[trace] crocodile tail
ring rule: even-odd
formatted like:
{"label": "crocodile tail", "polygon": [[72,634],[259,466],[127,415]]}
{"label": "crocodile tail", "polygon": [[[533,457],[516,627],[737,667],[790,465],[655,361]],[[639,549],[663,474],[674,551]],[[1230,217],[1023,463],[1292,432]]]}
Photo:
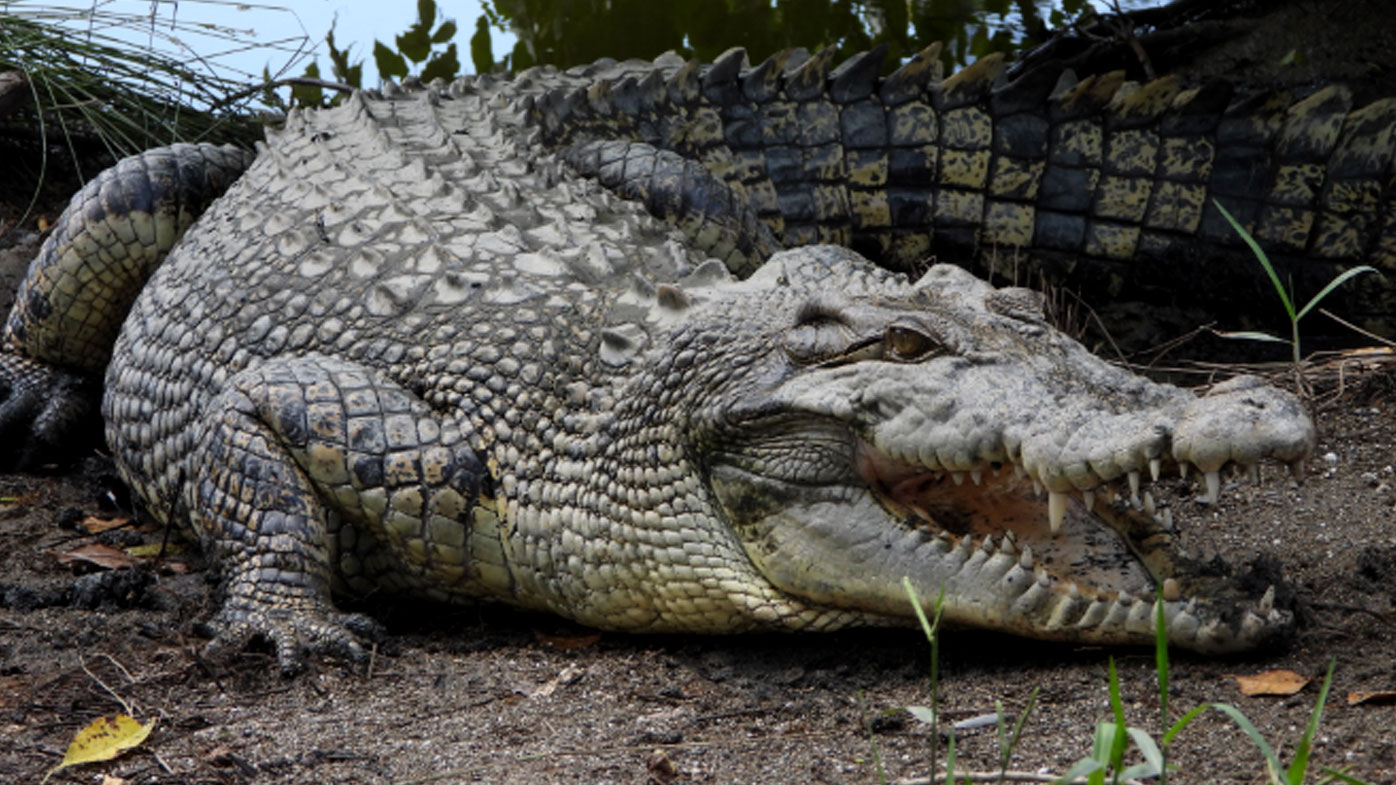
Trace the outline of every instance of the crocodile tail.
{"label": "crocodile tail", "polygon": [[[912,271],[930,257],[1018,273],[1039,269],[1099,302],[1119,298],[1176,304],[1180,278],[1207,281],[1205,290],[1180,294],[1197,306],[1274,302],[1265,277],[1212,200],[1222,203],[1260,242],[1283,277],[1310,295],[1341,270],[1360,263],[1396,273],[1396,97],[1356,107],[1348,90],[1333,85],[1299,101],[1285,92],[1239,98],[1222,82],[1187,89],[1175,75],[1135,84],[1118,71],[1079,78],[1059,65],[1043,64],[1007,82],[1002,56],[993,54],[942,80],[934,46],[886,76],[878,76],[883,50],[875,49],[835,65],[832,50],[783,52],[751,68],[742,49],[729,50],[710,65],[660,58],[649,74],[628,64],[616,77],[601,69],[590,85],[559,90],[535,100],[532,110],[546,140],[559,145],[597,138],[626,138],[684,155],[748,195],[755,212],[785,247],[820,242],[849,246],[889,267]],[[1342,307],[1354,316],[1388,320],[1396,307],[1396,275],[1354,286]]]}
{"label": "crocodile tail", "polygon": [[27,272],[6,325],[3,343],[5,353],[96,377],[104,370],[117,334],[137,294],[171,248],[206,207],[232,184],[252,161],[252,154],[234,147],[205,144],[176,144],[125,158],[93,179],[73,197]]}

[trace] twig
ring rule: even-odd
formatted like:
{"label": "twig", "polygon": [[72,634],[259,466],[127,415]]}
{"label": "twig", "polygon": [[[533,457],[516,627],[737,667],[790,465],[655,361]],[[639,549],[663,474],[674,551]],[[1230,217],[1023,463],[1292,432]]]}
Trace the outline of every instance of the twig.
{"label": "twig", "polygon": [[134,716],[134,712],[129,703],[92,672],[87,666],[81,655],[79,655],[79,662],[82,669],[90,678],[122,706],[124,713],[130,716]]}

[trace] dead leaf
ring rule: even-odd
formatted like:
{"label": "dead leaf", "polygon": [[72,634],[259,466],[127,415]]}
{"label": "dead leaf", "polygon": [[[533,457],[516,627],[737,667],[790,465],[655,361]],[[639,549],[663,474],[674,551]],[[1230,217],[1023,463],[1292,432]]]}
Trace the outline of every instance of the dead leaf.
{"label": "dead leaf", "polygon": [[1311,680],[1292,671],[1280,669],[1249,676],[1243,675],[1227,674],[1236,680],[1243,695],[1250,696],[1287,696],[1296,694],[1306,686]]}
{"label": "dead leaf", "polygon": [[1357,692],[1349,692],[1347,696],[1347,703],[1350,705],[1356,705],[1365,703],[1382,704],[1396,702],[1396,690],[1381,690],[1379,691]]}
{"label": "dead leaf", "polygon": [[67,566],[79,563],[93,564],[104,569],[114,569],[130,567],[135,563],[134,557],[125,551],[109,546],[98,544],[87,544],[62,552],[50,551],[58,560],[60,564]]}
{"label": "dead leaf", "polygon": [[96,534],[105,531],[126,526],[131,523],[131,519],[123,517],[106,519],[100,518],[93,516],[88,516],[83,519],[77,524],[80,529],[90,534]]}
{"label": "dead leaf", "polygon": [[126,785],[129,781],[125,779],[104,774],[102,779],[100,785]]}
{"label": "dead leaf", "polygon": [[680,772],[674,763],[662,749],[654,749],[647,762],[647,771],[651,781],[663,785],[668,785],[678,779]]}
{"label": "dead leaf", "polygon": [[77,733],[67,750],[62,761],[47,773],[41,782],[46,782],[52,774],[66,767],[83,763],[111,760],[125,751],[143,743],[153,729],[156,721],[152,720],[144,725],[128,715],[118,714],[111,717],[101,717]]}
{"label": "dead leaf", "polygon": [[579,680],[583,674],[582,668],[575,664],[571,664],[566,667],[555,677],[532,691],[528,696],[534,698],[551,696],[559,686],[571,685]]}
{"label": "dead leaf", "polygon": [[597,643],[601,637],[601,632],[596,632],[574,635],[561,635],[545,633],[535,629],[534,634],[539,643],[554,649],[563,651],[588,647]]}

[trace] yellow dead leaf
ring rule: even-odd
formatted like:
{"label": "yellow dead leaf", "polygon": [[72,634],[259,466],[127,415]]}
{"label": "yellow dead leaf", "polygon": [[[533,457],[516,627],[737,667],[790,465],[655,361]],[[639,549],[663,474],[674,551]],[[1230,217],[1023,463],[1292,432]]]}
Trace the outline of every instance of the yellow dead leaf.
{"label": "yellow dead leaf", "polygon": [[1286,696],[1298,693],[1310,680],[1292,671],[1286,670],[1274,670],[1250,676],[1230,674],[1228,675],[1236,680],[1243,695],[1250,696]]}
{"label": "yellow dead leaf", "polygon": [[1354,705],[1365,703],[1391,703],[1396,702],[1396,690],[1382,690],[1380,691],[1358,692],[1349,692],[1347,696],[1347,704]]}
{"label": "yellow dead leaf", "polygon": [[128,715],[118,714],[112,717],[99,718],[77,733],[70,745],[62,761],[45,775],[42,782],[46,782],[53,773],[70,766],[83,763],[111,760],[124,751],[139,745],[148,737],[157,721],[153,720],[143,725]]}
{"label": "yellow dead leaf", "polygon": [[161,555],[168,556],[177,555],[184,550],[183,546],[177,543],[152,543],[124,548],[125,552],[134,558],[153,558]]}

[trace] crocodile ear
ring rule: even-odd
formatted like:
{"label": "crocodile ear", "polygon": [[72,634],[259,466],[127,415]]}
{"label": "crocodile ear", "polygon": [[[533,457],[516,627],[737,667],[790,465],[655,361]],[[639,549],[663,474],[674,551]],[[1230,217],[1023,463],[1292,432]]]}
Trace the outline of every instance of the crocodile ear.
{"label": "crocodile ear", "polygon": [[1022,287],[1006,287],[990,292],[985,298],[985,305],[990,312],[1029,323],[1046,323],[1044,294],[1035,290]]}
{"label": "crocodile ear", "polygon": [[961,267],[950,264],[935,264],[913,285],[913,290],[923,290],[942,298],[952,298],[962,303],[983,309],[986,301],[996,290],[989,284]]}

